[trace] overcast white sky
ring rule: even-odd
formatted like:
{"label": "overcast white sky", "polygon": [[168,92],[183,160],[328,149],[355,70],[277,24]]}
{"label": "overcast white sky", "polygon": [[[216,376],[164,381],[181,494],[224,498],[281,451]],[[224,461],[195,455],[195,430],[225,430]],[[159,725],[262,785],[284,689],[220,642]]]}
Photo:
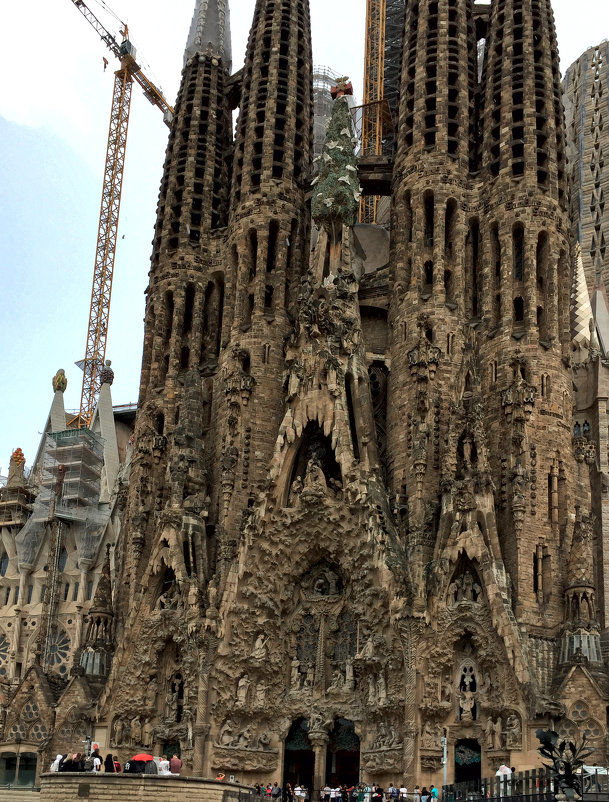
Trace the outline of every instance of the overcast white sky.
{"label": "overcast white sky", "polygon": [[[78,408],[82,374],[73,363],[84,355],[93,263],[112,84],[113,58],[70,0],[6,0],[0,6],[0,234],[0,332],[2,391],[0,395],[0,474],[5,472],[12,449],[22,446],[29,464],[33,459],[52,398],[51,377],[62,366],[68,374],[67,407]],[[136,85],[133,97],[107,353],[117,374],[113,392],[115,404],[137,401],[144,301],[158,190],[167,136],[159,111],[147,102]],[[148,77],[158,83],[172,103],[179,83],[183,52],[195,0],[111,0],[111,7],[126,23]],[[311,0],[314,60],[352,78],[358,98],[362,96],[365,0]],[[582,51],[609,36],[609,0],[553,0],[563,71]],[[241,67],[255,0],[230,0],[234,69]],[[89,5],[118,37],[119,24],[95,0]],[[102,57],[110,59],[108,71],[103,70]]]}

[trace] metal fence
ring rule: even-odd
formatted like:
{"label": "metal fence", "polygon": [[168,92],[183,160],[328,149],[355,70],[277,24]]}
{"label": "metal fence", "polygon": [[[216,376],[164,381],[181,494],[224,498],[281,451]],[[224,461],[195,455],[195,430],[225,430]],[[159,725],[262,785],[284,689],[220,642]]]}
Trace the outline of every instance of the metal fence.
{"label": "metal fence", "polygon": [[[510,775],[444,786],[442,798],[443,802],[479,802],[479,800],[502,800],[506,798],[513,798],[513,802],[553,802],[558,789],[550,772],[544,769],[516,772]],[[589,802],[609,802],[609,786],[607,769],[593,766],[593,770],[583,770],[582,775],[582,784],[583,798]]]}
{"label": "metal fence", "polygon": [[554,799],[554,787],[552,778],[545,769],[519,772],[501,776],[444,786],[443,791],[443,802],[459,802],[459,800],[467,800],[471,802],[481,799],[502,799],[508,797],[515,797],[526,802],[541,802]]}

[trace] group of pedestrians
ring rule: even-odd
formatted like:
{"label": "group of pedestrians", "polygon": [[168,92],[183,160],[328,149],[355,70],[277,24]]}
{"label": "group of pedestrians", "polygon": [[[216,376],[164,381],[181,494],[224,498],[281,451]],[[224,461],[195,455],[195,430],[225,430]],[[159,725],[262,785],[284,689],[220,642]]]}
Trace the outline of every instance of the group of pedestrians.
{"label": "group of pedestrians", "polygon": [[391,782],[386,790],[378,784],[367,785],[363,784],[349,786],[345,784],[334,786],[327,785],[318,791],[309,792],[305,787],[298,785],[294,787],[288,782],[283,789],[276,783],[258,784],[254,786],[256,796],[280,802],[438,802],[438,790],[433,786],[421,788],[417,785],[412,792],[408,791],[405,782],[400,786],[396,786]]}
{"label": "group of pedestrians", "polygon": [[52,763],[50,769],[51,772],[101,772],[103,764],[104,771],[113,773],[122,771],[122,767],[117,757],[109,753],[104,760],[97,748],[88,755],[84,753],[69,753],[64,755],[58,754]]}
{"label": "group of pedestrians", "polygon": [[[88,756],[84,753],[58,754],[50,767],[50,772],[85,772],[102,773],[102,767],[105,773],[116,773],[124,770],[116,755],[108,754],[104,760],[98,749],[94,749]],[[169,759],[165,754],[158,760],[146,755],[147,760],[130,760],[125,763],[124,771],[128,773],[138,773],[171,776],[176,776],[180,774],[183,765],[179,755],[175,754]]]}

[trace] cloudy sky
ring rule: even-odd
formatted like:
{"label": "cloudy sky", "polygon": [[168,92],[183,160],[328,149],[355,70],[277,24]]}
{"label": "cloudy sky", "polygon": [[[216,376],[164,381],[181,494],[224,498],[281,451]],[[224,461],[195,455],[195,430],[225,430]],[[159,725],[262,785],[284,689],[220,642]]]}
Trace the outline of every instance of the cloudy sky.
{"label": "cloudy sky", "polygon": [[[12,449],[22,446],[29,464],[34,457],[52,397],[51,379],[57,368],[65,368],[69,383],[65,398],[68,409],[79,407],[82,374],[73,364],[84,355],[101,187],[115,61],[70,0],[13,0],[0,6],[0,271],[0,330],[2,391],[0,395],[0,474],[5,472]],[[167,135],[159,110],[149,104],[136,85],[133,96],[107,351],[116,373],[113,395],[115,404],[136,401],[141,354],[143,312],[156,203]],[[145,73],[160,86],[171,103],[176,98],[183,52],[195,0],[111,0],[111,8],[127,23]],[[352,78],[358,98],[362,95],[365,0],[311,0],[314,60]],[[583,50],[609,36],[609,3],[605,0],[553,0],[563,71]],[[255,0],[230,0],[234,69],[241,67]],[[90,0],[90,7],[118,38],[121,25],[102,2]],[[103,56],[111,61],[107,71],[103,70]]]}

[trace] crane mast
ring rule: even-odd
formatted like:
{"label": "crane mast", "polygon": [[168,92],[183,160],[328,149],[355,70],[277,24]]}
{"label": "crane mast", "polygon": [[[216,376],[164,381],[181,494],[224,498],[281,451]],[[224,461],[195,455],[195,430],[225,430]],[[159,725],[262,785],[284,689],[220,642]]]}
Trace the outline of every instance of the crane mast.
{"label": "crane mast", "polygon": [[[363,157],[382,154],[384,78],[386,6],[386,0],[367,0],[366,23],[364,93],[362,124],[362,143],[361,152]],[[360,203],[360,223],[375,223],[378,200],[377,196],[362,196]]]}
{"label": "crane mast", "polygon": [[163,112],[166,124],[170,125],[174,110],[166,101],[161,91],[145,76],[135,58],[135,50],[128,38],[128,30],[126,24],[122,33],[124,39],[120,45],[82,0],[71,0],[96,31],[104,43],[120,61],[121,67],[115,73],[101,201],[85,356],[78,364],[83,368],[83,380],[79,414],[69,423],[76,423],[80,427],[87,427],[92,419],[100,386],[99,372],[104,363],[106,346],[124,167],[133,81],[140,85],[149,101]]}

